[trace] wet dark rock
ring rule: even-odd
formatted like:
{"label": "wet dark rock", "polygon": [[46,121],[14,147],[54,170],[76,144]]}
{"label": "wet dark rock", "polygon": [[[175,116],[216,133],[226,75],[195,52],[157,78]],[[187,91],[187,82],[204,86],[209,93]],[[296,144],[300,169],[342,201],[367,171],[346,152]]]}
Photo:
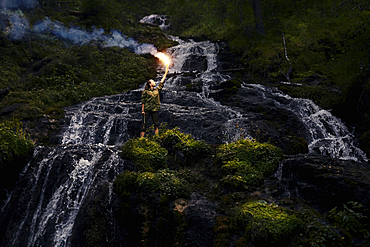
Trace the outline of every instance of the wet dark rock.
{"label": "wet dark rock", "polygon": [[210,247],[214,246],[214,234],[213,230],[215,222],[216,210],[217,204],[208,200],[203,196],[202,196],[197,193],[192,193],[189,205],[185,211],[187,224],[187,228],[185,236],[184,246],[198,247]]}
{"label": "wet dark rock", "polygon": [[[281,148],[285,154],[289,154],[308,153],[308,145],[305,137],[308,136],[306,127],[304,125],[293,112],[283,108],[277,107],[273,101],[264,97],[255,91],[248,88],[240,88],[234,96],[227,99],[223,103],[233,108],[241,109],[244,118],[248,120],[247,127],[252,136],[260,142],[269,142],[272,144]],[[285,100],[280,98],[277,100]]]}
{"label": "wet dark rock", "polygon": [[206,71],[207,69],[207,57],[205,56],[195,55],[191,55],[191,58],[185,62],[182,68],[183,71],[197,71],[201,70],[202,71]]}
{"label": "wet dark rock", "polygon": [[334,207],[339,206],[350,201],[354,201],[363,204],[366,208],[370,208],[370,168],[369,164],[356,162],[349,160],[345,160],[333,159],[328,157],[316,155],[299,155],[286,158],[282,163],[282,177],[281,182],[289,193],[290,197],[297,197],[309,201],[313,207],[322,212],[326,212]]}

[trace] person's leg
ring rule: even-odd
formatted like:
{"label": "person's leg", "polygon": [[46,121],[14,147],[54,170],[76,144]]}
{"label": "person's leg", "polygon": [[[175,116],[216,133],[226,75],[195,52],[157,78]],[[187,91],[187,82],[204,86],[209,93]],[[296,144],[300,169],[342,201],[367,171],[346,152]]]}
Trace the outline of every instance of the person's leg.
{"label": "person's leg", "polygon": [[145,136],[145,134],[147,127],[150,114],[147,111],[143,116],[143,122],[142,129],[140,133],[140,138]]}
{"label": "person's leg", "polygon": [[152,113],[152,118],[154,125],[154,130],[155,134],[158,134],[159,129],[158,128],[159,126],[158,113],[157,111],[153,112]]}

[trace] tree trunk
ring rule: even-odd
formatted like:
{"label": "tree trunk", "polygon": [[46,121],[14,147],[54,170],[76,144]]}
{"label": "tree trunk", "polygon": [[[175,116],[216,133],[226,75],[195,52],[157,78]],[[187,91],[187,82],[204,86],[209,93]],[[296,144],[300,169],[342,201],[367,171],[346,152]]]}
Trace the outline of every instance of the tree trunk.
{"label": "tree trunk", "polygon": [[266,35],[263,23],[262,15],[261,4],[260,0],[252,0],[253,6],[254,17],[255,21],[256,30],[259,34]]}

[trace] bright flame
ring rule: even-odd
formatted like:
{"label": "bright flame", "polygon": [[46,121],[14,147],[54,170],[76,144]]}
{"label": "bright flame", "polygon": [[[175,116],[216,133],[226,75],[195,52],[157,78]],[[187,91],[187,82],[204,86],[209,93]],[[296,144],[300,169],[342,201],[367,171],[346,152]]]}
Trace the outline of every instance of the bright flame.
{"label": "bright flame", "polygon": [[158,52],[158,53],[154,55],[156,57],[160,59],[165,65],[167,67],[169,66],[171,61],[170,57],[165,54],[161,52]]}

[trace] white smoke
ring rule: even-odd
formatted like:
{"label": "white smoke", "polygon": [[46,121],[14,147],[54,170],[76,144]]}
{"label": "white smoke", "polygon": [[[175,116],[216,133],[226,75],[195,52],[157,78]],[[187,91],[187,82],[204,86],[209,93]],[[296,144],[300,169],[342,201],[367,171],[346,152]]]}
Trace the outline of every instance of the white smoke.
{"label": "white smoke", "polygon": [[16,9],[33,8],[37,6],[38,2],[38,0],[0,0],[0,9]]}
{"label": "white smoke", "polygon": [[105,47],[114,47],[127,48],[136,53],[137,54],[145,54],[149,53],[153,55],[157,54],[157,50],[154,45],[145,43],[141,44],[134,39],[121,34],[118,30],[112,30],[110,34],[105,34],[104,29],[100,28],[99,29],[95,28],[90,32],[77,27],[73,27],[69,28],[65,27],[63,23],[57,21],[53,21],[47,17],[43,20],[38,22],[31,28],[27,19],[26,19],[21,11],[11,12],[7,11],[6,14],[2,13],[7,16],[10,26],[5,29],[10,39],[19,40],[23,38],[25,34],[29,33],[38,34],[47,34],[56,36],[62,39],[67,40],[77,45],[86,45],[92,42],[96,42]]}
{"label": "white smoke", "polygon": [[20,11],[12,12],[5,10],[1,10],[0,14],[6,17],[7,17],[8,20],[10,24],[11,25],[5,28],[4,27],[0,28],[2,29],[4,28],[4,32],[8,35],[10,39],[14,40],[18,40],[22,38],[29,30],[30,25],[29,24],[28,20],[24,17],[22,12]]}

